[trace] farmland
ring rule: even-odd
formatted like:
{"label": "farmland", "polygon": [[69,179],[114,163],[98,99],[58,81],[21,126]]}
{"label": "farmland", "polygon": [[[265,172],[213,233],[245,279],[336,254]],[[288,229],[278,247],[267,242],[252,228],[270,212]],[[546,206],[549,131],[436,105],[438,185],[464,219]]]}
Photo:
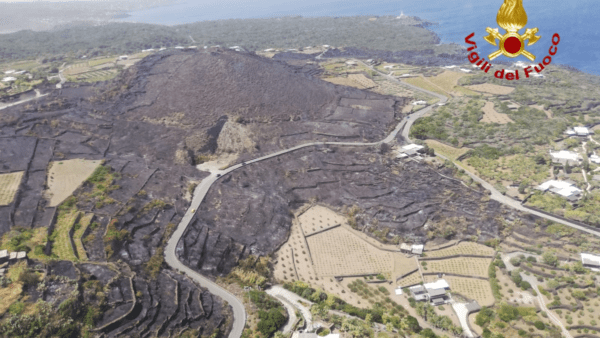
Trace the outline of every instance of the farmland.
{"label": "farmland", "polygon": [[486,84],[482,84],[465,86],[465,88],[478,92],[486,93],[490,94],[499,95],[507,95],[511,93],[516,89],[512,87],[503,86],[492,84],[488,84],[487,82]]}
{"label": "farmland", "polygon": [[453,258],[440,260],[422,261],[420,262],[423,269],[423,273],[447,273],[465,276],[487,277],[487,272],[491,259],[481,258],[464,258]]}
{"label": "farmland", "polygon": [[477,243],[471,242],[461,242],[458,244],[444,249],[429,251],[426,252],[426,257],[443,257],[457,255],[471,255],[488,256],[492,257],[494,250],[491,248]]}
{"label": "farmland", "polygon": [[485,280],[470,278],[466,278],[451,276],[444,277],[451,287],[451,291],[475,300],[482,306],[492,306],[495,300],[489,282]]}
{"label": "farmland", "polygon": [[433,148],[436,153],[444,156],[452,160],[455,160],[470,150],[469,148],[456,148],[445,144],[435,140],[428,140],[430,139],[424,141],[429,147]]}
{"label": "farmland", "polygon": [[53,241],[52,252],[61,259],[73,261],[77,260],[75,255],[73,245],[72,247],[70,232],[74,225],[81,215],[79,211],[75,208],[60,211],[56,221],[56,227],[50,238]]}
{"label": "farmland", "polygon": [[345,218],[337,214],[331,210],[321,206],[314,206],[308,210],[298,217],[303,233],[307,236],[315,232],[332,227],[332,226],[339,225],[347,221]]}
{"label": "farmland", "polygon": [[406,287],[418,284],[422,282],[424,282],[423,281],[419,273],[420,272],[415,272],[406,276],[398,281],[397,284],[398,285],[402,287]]}
{"label": "farmland", "polygon": [[75,191],[78,186],[93,173],[96,168],[100,165],[101,161],[95,161],[79,159],[75,159],[71,160],[50,162],[47,196],[49,196],[50,206],[57,206]]}
{"label": "farmland", "polygon": [[73,241],[76,247],[77,254],[80,260],[83,261],[87,260],[87,255],[84,247],[82,241],[82,237],[85,232],[90,224],[94,216],[94,213],[88,213],[81,217],[78,223],[76,223],[73,235]]}
{"label": "farmland", "polygon": [[0,205],[6,205],[10,204],[13,200],[20,184],[24,172],[20,171],[6,174],[0,174]]}

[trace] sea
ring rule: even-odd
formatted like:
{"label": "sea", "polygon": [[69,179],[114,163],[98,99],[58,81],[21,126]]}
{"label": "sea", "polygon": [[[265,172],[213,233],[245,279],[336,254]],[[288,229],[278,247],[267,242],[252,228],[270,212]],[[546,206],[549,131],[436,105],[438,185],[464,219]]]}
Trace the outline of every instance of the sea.
{"label": "sea", "polygon": [[[273,18],[289,16],[318,17],[333,17],[367,15],[378,16],[403,14],[420,18],[435,24],[427,28],[434,31],[441,39],[442,43],[456,43],[466,46],[465,37],[474,32],[479,54],[485,56],[497,49],[483,40],[486,27],[497,28],[496,15],[504,0],[462,0],[458,1],[438,0],[362,0],[335,1],[311,0],[296,1],[284,0],[188,0],[175,4],[130,12],[122,21],[174,25],[211,20],[257,18]],[[536,56],[535,62],[541,62],[548,53],[552,37],[557,32],[560,37],[557,54],[552,57],[552,64],[568,65],[590,74],[600,75],[600,0],[524,0],[523,4],[528,16],[528,22],[525,28],[538,28],[541,39],[535,44],[525,48]],[[530,62],[523,55],[512,60]]]}

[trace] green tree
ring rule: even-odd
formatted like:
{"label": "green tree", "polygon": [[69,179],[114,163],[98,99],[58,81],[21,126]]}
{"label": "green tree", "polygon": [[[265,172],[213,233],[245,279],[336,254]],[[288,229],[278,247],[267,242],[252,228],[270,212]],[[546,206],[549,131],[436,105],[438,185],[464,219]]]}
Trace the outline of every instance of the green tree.
{"label": "green tree", "polygon": [[558,262],[558,258],[554,253],[550,252],[545,252],[542,256],[542,261],[543,259],[544,263],[549,265],[556,266],[557,262]]}
{"label": "green tree", "polygon": [[411,332],[417,333],[421,331],[421,328],[416,318],[409,315],[401,319],[400,325],[402,329],[406,331]]}
{"label": "green tree", "polygon": [[483,307],[476,316],[476,318],[475,323],[481,327],[483,327],[487,325],[491,320],[494,316],[494,312],[491,308]]}

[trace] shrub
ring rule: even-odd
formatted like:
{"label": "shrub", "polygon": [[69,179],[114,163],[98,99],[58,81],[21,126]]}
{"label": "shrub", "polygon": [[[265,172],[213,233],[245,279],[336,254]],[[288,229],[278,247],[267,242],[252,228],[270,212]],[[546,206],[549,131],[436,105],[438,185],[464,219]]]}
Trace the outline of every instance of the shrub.
{"label": "shrub", "polygon": [[539,321],[535,321],[534,324],[535,327],[539,330],[544,330],[545,328],[545,324],[543,322]]}
{"label": "shrub", "polygon": [[20,315],[23,311],[25,306],[26,305],[22,302],[19,301],[14,303],[9,306],[8,311],[9,313],[15,315]]}

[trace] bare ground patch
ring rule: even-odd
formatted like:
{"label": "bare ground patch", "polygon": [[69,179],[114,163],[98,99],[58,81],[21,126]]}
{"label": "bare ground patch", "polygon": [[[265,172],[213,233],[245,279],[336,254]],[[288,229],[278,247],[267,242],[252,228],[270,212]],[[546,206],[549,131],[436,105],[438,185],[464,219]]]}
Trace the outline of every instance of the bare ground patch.
{"label": "bare ground patch", "polygon": [[493,123],[504,124],[514,122],[507,114],[502,113],[498,113],[494,108],[494,102],[487,101],[485,105],[482,109],[484,113],[483,117],[480,122],[487,123]]}
{"label": "bare ground patch", "polygon": [[96,168],[101,164],[101,161],[93,160],[74,159],[72,160],[59,161],[51,162],[50,165],[48,183],[48,190],[45,192],[50,201],[49,206],[53,207],[58,205],[73,193],[78,186],[93,173]]}

